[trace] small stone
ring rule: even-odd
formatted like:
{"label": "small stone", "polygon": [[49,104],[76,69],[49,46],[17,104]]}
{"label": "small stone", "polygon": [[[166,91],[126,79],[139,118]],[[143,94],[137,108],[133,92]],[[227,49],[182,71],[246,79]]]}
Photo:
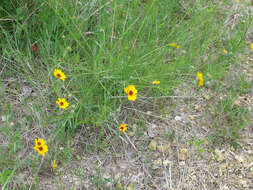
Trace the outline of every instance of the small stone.
{"label": "small stone", "polygon": [[177,121],[181,121],[182,118],[180,116],[176,116],[175,119]]}
{"label": "small stone", "polygon": [[149,145],[149,149],[153,151],[155,151],[157,147],[157,141],[153,139],[153,141],[152,139]]}
{"label": "small stone", "polygon": [[163,145],[158,145],[157,148],[159,152],[163,153],[167,153],[170,147],[170,145],[169,144],[165,144]]}
{"label": "small stone", "polygon": [[152,112],[150,111],[145,112],[148,114],[146,115],[152,115]]}
{"label": "small stone", "polygon": [[188,150],[184,148],[185,149],[181,149],[179,153],[178,158],[180,161],[185,161],[187,157],[187,154]]}

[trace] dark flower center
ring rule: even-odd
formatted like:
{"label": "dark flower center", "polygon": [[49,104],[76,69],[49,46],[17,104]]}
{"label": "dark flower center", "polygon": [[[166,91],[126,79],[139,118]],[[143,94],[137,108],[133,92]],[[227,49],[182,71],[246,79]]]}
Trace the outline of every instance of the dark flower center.
{"label": "dark flower center", "polygon": [[60,105],[63,106],[65,104],[62,102],[60,102]]}
{"label": "dark flower center", "polygon": [[39,141],[38,143],[39,147],[41,144]]}
{"label": "dark flower center", "polygon": [[60,75],[58,72],[57,77],[61,77],[61,73]]}
{"label": "dark flower center", "polygon": [[43,147],[41,147],[37,148],[41,151],[43,150]]}
{"label": "dark flower center", "polygon": [[129,92],[130,97],[131,96],[133,95],[133,91],[131,89]]}
{"label": "dark flower center", "polygon": [[123,128],[125,127],[120,127],[121,130],[125,129]]}

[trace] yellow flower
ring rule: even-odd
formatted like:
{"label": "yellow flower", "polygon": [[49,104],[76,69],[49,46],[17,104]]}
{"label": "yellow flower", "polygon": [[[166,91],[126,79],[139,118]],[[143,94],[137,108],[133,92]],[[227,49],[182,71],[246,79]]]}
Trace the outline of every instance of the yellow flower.
{"label": "yellow flower", "polygon": [[204,84],[203,74],[199,72],[197,72],[198,84],[199,86],[203,86]]}
{"label": "yellow flower", "polygon": [[160,81],[155,80],[151,83],[154,85],[156,85],[160,84]]}
{"label": "yellow flower", "polygon": [[127,130],[127,125],[123,123],[123,124],[120,125],[119,129],[122,133],[123,132]]}
{"label": "yellow flower", "polygon": [[204,85],[204,81],[202,77],[200,80],[199,78],[198,84],[199,86],[203,86]]}
{"label": "yellow flower", "polygon": [[59,79],[63,81],[66,79],[66,75],[59,69],[55,69],[54,72],[54,76]]}
{"label": "yellow flower", "polygon": [[174,47],[178,49],[179,48],[181,47],[175,43],[170,43],[169,45],[170,47]]}
{"label": "yellow flower", "polygon": [[53,160],[52,168],[55,169],[56,169],[57,165],[55,160]]}
{"label": "yellow flower", "polygon": [[35,138],[35,147],[39,147],[45,145],[45,141],[43,139],[39,138]]}
{"label": "yellow flower", "polygon": [[137,94],[138,92],[134,85],[128,85],[125,89],[124,87],[124,92],[128,94],[128,100],[131,101],[135,101],[137,97]]}
{"label": "yellow flower", "polygon": [[67,102],[65,98],[58,98],[58,101],[55,102],[59,105],[60,108],[65,109],[69,106],[69,103]]}
{"label": "yellow flower", "polygon": [[36,137],[35,142],[35,146],[32,148],[37,151],[38,151],[38,153],[44,156],[45,156],[45,153],[48,152],[48,146],[46,145],[44,140],[39,138],[38,140]]}
{"label": "yellow flower", "polygon": [[251,43],[251,49],[253,52],[253,43]]}
{"label": "yellow flower", "polygon": [[224,49],[223,52],[225,54],[229,53],[228,52],[228,51]]}

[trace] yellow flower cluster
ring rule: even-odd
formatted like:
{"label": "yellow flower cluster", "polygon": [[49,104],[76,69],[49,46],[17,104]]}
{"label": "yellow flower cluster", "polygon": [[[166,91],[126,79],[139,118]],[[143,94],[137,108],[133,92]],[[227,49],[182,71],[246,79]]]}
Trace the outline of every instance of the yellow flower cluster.
{"label": "yellow flower cluster", "polygon": [[35,146],[32,148],[37,151],[38,151],[38,153],[44,156],[45,156],[45,153],[48,152],[48,146],[46,145],[44,140],[40,138],[35,138]]}
{"label": "yellow flower cluster", "polygon": [[177,44],[173,42],[169,44],[170,47],[174,47],[178,49],[180,48],[180,45]]}
{"label": "yellow flower cluster", "polygon": [[201,72],[197,72],[198,84],[199,86],[203,86],[204,84],[203,74]]}
{"label": "yellow flower cluster", "polygon": [[[55,69],[54,72],[54,76],[59,79],[63,81],[64,82],[67,77],[66,76],[60,69]],[[66,109],[69,105],[69,103],[67,102],[65,98],[58,98],[58,100],[56,102],[59,106],[61,109]],[[59,58],[58,61],[60,60],[61,61]]]}

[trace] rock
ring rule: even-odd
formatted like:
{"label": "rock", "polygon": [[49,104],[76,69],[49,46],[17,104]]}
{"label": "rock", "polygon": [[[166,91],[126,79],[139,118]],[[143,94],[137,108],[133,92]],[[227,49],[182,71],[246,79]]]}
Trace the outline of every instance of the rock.
{"label": "rock", "polygon": [[176,116],[174,119],[177,121],[181,121],[182,118],[180,116]]}
{"label": "rock", "polygon": [[179,153],[178,158],[180,161],[185,161],[187,157],[187,154],[188,150],[184,148],[185,149],[181,149]]}
{"label": "rock", "polygon": [[148,114],[146,115],[152,115],[152,112],[150,111],[145,112]]}
{"label": "rock", "polygon": [[153,141],[152,139],[149,145],[149,149],[153,151],[155,151],[157,147],[157,141],[153,139]]}

